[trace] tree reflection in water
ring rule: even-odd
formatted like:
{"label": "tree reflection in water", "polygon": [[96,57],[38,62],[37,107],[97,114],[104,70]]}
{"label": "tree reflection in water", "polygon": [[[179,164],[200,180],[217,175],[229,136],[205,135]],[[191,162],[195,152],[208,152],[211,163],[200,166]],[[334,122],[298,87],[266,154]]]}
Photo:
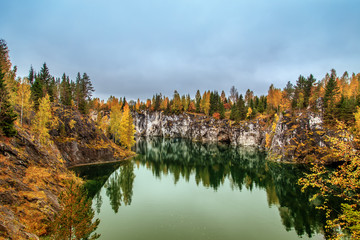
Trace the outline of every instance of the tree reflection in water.
{"label": "tree reflection in water", "polygon": [[[190,176],[194,175],[196,184],[201,184],[208,188],[213,188],[215,191],[224,184],[225,179],[229,180],[233,190],[242,190],[245,188],[250,191],[255,188],[263,189],[267,192],[268,206],[277,206],[283,224],[288,232],[294,228],[299,236],[306,234],[310,237],[316,233],[323,232],[324,218],[323,213],[316,209],[314,204],[309,203],[310,192],[303,193],[297,183],[298,180],[307,169],[303,166],[265,161],[265,153],[254,149],[230,146],[225,144],[203,144],[180,139],[169,139],[156,138],[149,140],[140,139],[136,144],[135,149],[138,155],[135,159],[135,162],[142,165],[151,170],[154,176],[160,178],[164,175],[172,174],[175,184],[182,178],[189,182]],[[121,192],[112,188],[121,184],[117,178],[122,179],[115,174],[114,179],[109,179],[108,185],[109,195],[114,195],[111,200],[114,211],[117,211],[121,197]],[[132,193],[130,190],[132,186],[132,182],[128,185],[128,191]]]}
{"label": "tree reflection in water", "polygon": [[134,165],[130,162],[120,166],[119,170],[115,171],[115,173],[111,175],[105,184],[106,191],[106,195],[109,197],[111,206],[115,213],[117,213],[119,208],[123,202],[124,205],[130,205],[132,200],[133,190],[133,185],[135,177],[134,170]]}

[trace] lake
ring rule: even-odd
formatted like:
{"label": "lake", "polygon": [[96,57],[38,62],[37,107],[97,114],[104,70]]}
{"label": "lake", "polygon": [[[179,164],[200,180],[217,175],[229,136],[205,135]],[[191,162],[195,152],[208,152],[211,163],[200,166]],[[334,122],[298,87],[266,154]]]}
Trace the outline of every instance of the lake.
{"label": "lake", "polygon": [[93,199],[93,206],[97,216],[101,221],[97,231],[105,240],[118,239],[158,239],[277,239],[323,239],[324,215],[308,201],[310,192],[302,193],[297,181],[307,169],[302,165],[284,164],[265,160],[266,154],[259,150],[232,146],[224,144],[201,144],[182,139],[168,139],[157,138],[149,140],[142,139],[136,142],[135,150],[139,155],[127,163],[82,167],[82,176],[87,175],[89,193]]}

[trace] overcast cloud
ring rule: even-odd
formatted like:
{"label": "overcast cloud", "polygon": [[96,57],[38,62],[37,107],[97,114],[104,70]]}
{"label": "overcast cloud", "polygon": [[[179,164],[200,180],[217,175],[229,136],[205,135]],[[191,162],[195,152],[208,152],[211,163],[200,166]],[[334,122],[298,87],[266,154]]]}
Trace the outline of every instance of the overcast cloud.
{"label": "overcast cloud", "polygon": [[288,80],[294,83],[300,74],[307,76],[311,73],[319,80],[334,67],[340,75],[345,71],[358,73],[360,60],[360,23],[359,19],[360,1],[334,0],[271,1],[209,0],[151,0],[111,1],[80,0],[56,1],[17,1],[2,1],[2,12],[0,16],[0,37],[7,41],[12,62],[18,66],[18,75],[27,76],[31,64],[37,71],[45,61],[52,75],[61,76],[64,71],[74,80],[77,72],[86,72],[91,78],[96,91],[94,96],[106,99],[111,95],[119,97],[124,96],[128,99],[149,98],[157,92],[171,97],[175,88],[181,94],[189,93],[193,96],[197,90],[223,90],[227,93],[233,84],[243,93],[249,88],[257,94],[266,94],[270,84],[283,88]]}

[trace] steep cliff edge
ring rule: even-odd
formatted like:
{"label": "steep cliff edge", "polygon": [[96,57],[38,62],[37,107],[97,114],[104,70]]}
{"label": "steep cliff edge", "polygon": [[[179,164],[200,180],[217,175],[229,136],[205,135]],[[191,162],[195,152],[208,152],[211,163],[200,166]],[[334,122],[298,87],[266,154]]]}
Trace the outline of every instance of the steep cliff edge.
{"label": "steep cliff edge", "polygon": [[156,136],[173,138],[177,137],[191,139],[195,141],[212,142],[227,142],[235,145],[265,148],[268,152],[271,159],[278,160],[297,161],[304,158],[315,151],[311,146],[322,146],[325,144],[324,140],[325,130],[323,124],[323,118],[321,113],[307,112],[296,112],[280,114],[279,119],[258,119],[250,121],[244,121],[240,123],[235,123],[229,120],[217,120],[211,117],[195,115],[186,113],[178,115],[167,115],[162,112],[134,112],[134,122],[137,136]]}
{"label": "steep cliff edge", "polygon": [[37,239],[48,232],[48,227],[56,212],[60,210],[58,197],[63,188],[66,181],[72,179],[80,181],[67,167],[81,164],[107,161],[120,160],[132,155],[132,152],[121,149],[112,143],[107,137],[97,130],[93,122],[87,117],[81,115],[78,111],[57,106],[53,108],[55,118],[53,122],[53,128],[50,132],[51,142],[47,145],[41,144],[28,126],[16,127],[18,132],[16,136],[12,138],[0,137],[0,239]]}
{"label": "steep cliff edge", "polygon": [[212,142],[227,142],[235,145],[250,146],[257,146],[262,147],[265,143],[264,123],[259,120],[244,122],[241,124],[232,124],[232,122],[228,120],[217,120],[211,117],[195,115],[186,113],[178,115],[167,115],[162,112],[144,112],[140,113],[134,112],[134,122],[137,136],[157,136],[173,138],[187,138],[195,141]]}

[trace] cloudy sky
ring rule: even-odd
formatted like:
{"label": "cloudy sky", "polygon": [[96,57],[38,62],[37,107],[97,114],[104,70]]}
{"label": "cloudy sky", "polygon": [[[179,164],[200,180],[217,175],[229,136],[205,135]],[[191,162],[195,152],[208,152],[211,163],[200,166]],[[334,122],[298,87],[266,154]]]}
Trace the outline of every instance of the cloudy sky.
{"label": "cloudy sky", "polygon": [[154,93],[161,93],[171,97],[175,88],[181,94],[190,93],[192,97],[197,90],[224,90],[228,94],[230,87],[234,84],[242,94],[249,88],[257,94],[266,94],[270,84],[283,88],[288,80],[294,83],[300,74],[307,76],[311,73],[319,80],[334,67],[340,76],[344,71],[359,73],[360,69],[360,0],[264,0],[260,1],[222,0],[66,0],[59,1],[51,0],[36,1],[20,0],[3,0],[1,4],[0,25],[0,38],[5,39],[10,50],[10,56],[13,64],[18,66],[18,76],[27,76],[31,64],[38,72],[45,61],[52,75],[60,77],[64,71],[74,80],[77,72],[85,72],[90,76],[96,91],[94,96],[106,99],[111,95],[119,97],[125,96],[129,99],[142,99],[151,98]]}

